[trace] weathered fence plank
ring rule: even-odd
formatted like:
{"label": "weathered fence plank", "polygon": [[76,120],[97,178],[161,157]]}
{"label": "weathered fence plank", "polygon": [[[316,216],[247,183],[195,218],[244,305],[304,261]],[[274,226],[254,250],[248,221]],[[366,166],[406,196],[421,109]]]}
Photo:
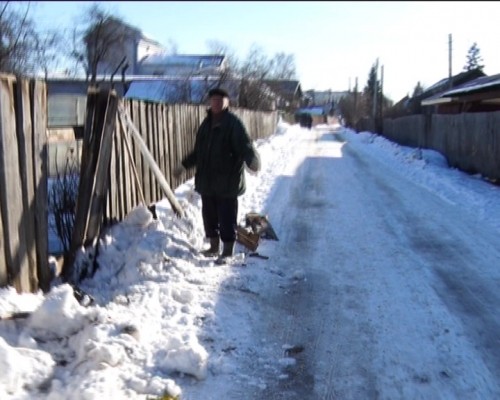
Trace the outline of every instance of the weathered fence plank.
{"label": "weathered fence plank", "polygon": [[30,291],[36,290],[38,287],[36,246],[35,225],[36,214],[35,203],[33,152],[33,134],[30,107],[31,109],[29,81],[18,78],[15,86],[16,94],[16,117],[17,137],[19,152],[19,167],[21,184],[23,213],[22,214],[22,226],[29,269]]}
{"label": "weathered fence plank", "polygon": [[[143,168],[142,158],[140,150],[138,144],[131,140],[130,143],[133,152],[136,170],[139,178],[142,197],[141,196],[141,201],[144,202],[146,201],[144,194],[144,188],[145,186],[143,174],[142,172]],[[130,115],[133,122],[135,126],[139,126],[140,122],[139,109],[139,101],[131,101],[131,111]]]}
{"label": "weathered fence plank", "polygon": [[4,250],[8,277],[18,291],[22,291],[24,287],[30,289],[29,262],[27,256],[25,227],[23,223],[23,208],[22,195],[21,181],[19,177],[19,152],[16,134],[16,117],[14,99],[14,85],[15,79],[12,77],[2,78],[0,80],[0,202],[4,235]]}
{"label": "weathered fence plank", "polygon": [[[122,204],[122,200],[121,196],[118,196],[117,189],[123,185],[121,181],[121,174],[120,172],[122,160],[121,143],[117,138],[118,128],[116,133],[113,137],[112,154],[111,153],[110,167],[109,171],[111,182],[115,182],[118,184],[109,186],[109,196],[107,196],[105,216],[120,215]],[[106,218],[104,223],[112,223],[113,221],[107,218]]]}
{"label": "weathered fence plank", "polygon": [[30,95],[32,99],[31,116],[33,128],[33,173],[35,193],[35,225],[37,245],[36,244],[37,260],[37,271],[39,286],[45,292],[50,291],[51,275],[48,259],[48,165],[47,110],[47,88],[45,82],[37,80],[30,84]]}

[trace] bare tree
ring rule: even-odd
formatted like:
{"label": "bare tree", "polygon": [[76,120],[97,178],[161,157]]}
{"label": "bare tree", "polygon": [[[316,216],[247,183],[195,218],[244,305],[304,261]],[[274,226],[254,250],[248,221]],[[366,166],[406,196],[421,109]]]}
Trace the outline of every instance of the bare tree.
{"label": "bare tree", "polygon": [[95,83],[98,72],[109,74],[113,74],[124,60],[127,54],[127,44],[134,39],[134,35],[140,34],[140,32],[124,23],[122,19],[114,16],[104,10],[97,4],[93,4],[88,9],[84,17],[83,24],[75,29],[73,33],[73,47],[71,55],[76,64],[83,67],[88,78]]}
{"label": "bare tree", "polygon": [[364,110],[366,106],[367,97],[362,93],[358,93],[357,87],[354,92],[351,92],[344,96],[339,100],[338,107],[345,126],[352,128],[355,128],[358,123],[365,115]]}
{"label": "bare tree", "polygon": [[50,71],[55,70],[61,61],[61,56],[65,51],[63,32],[52,30],[40,34],[35,37],[33,42],[34,50],[34,54],[38,67],[43,72],[45,79],[47,79]]}
{"label": "bare tree", "polygon": [[179,52],[178,45],[176,41],[174,39],[170,38],[169,38],[167,42],[167,44],[166,48],[168,53],[173,55],[177,55]]}
{"label": "bare tree", "polygon": [[224,42],[218,40],[212,39],[213,40],[208,40],[206,44],[208,49],[209,53],[216,55],[223,55],[225,58],[225,70],[229,72],[229,74],[235,74],[238,69],[239,62],[238,58],[234,49]]}
{"label": "bare tree", "polygon": [[295,59],[293,54],[287,54],[283,52],[280,52],[275,54],[274,58],[271,61],[271,65],[270,78],[277,80],[291,80],[296,79],[297,74],[295,64]]}
{"label": "bare tree", "polygon": [[60,172],[56,162],[56,175],[51,181],[51,185],[49,191],[48,207],[50,216],[49,224],[49,228],[59,239],[63,248],[63,251],[66,255],[70,249],[71,239],[75,218],[75,211],[78,194],[79,176],[80,165],[78,156],[71,148],[67,153],[63,171]]}
{"label": "bare tree", "polygon": [[30,7],[30,2],[17,2],[15,3],[7,1],[8,2],[0,2],[0,71],[21,74],[33,73],[36,65],[33,56],[33,43],[37,36],[33,23],[29,17]]}
{"label": "bare tree", "polygon": [[[205,87],[207,91],[213,87],[222,86],[233,86],[239,78],[239,61],[233,48],[224,42],[213,39],[206,42],[209,53],[216,55],[224,56],[224,63],[219,73],[215,76],[211,76],[209,81],[209,76],[206,76]],[[234,99],[237,107],[239,104],[238,99]]]}
{"label": "bare tree", "polygon": [[266,56],[262,48],[258,44],[253,44],[250,49],[247,56],[242,62],[238,71],[240,79],[239,106],[251,109],[264,110],[272,109],[273,95],[267,86],[264,82],[270,75],[273,67],[272,61]]}
{"label": "bare tree", "polygon": [[261,81],[268,78],[270,76],[273,66],[272,61],[268,59],[263,50],[259,45],[253,44],[250,49],[246,58],[242,63],[240,68],[240,72],[241,76],[247,79],[251,79]]}

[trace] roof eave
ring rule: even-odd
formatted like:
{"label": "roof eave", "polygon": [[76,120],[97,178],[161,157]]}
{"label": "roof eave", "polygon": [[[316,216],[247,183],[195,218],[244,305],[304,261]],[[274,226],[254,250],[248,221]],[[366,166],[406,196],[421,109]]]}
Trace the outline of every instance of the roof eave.
{"label": "roof eave", "polygon": [[449,103],[453,102],[454,99],[450,97],[442,97],[444,98],[427,99],[422,101],[421,104],[423,106],[428,106],[442,104]]}

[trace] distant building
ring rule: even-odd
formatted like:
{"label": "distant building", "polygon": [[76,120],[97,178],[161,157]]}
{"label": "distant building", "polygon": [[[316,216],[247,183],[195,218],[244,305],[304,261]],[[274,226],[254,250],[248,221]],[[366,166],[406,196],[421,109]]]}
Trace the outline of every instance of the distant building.
{"label": "distant building", "polygon": [[428,107],[422,108],[423,104],[423,101],[440,96],[444,93],[454,88],[481,77],[485,76],[484,72],[480,69],[473,69],[475,70],[465,71],[460,73],[449,78],[444,78],[423,91],[420,95],[409,98],[407,105],[407,109],[410,114],[421,114],[423,113],[430,114],[437,111],[437,107]]}
{"label": "distant building", "polygon": [[308,107],[321,107],[325,115],[334,115],[337,110],[337,106],[341,98],[342,98],[348,94],[348,91],[321,91],[309,90],[304,92],[303,106]]}
{"label": "distant building", "polygon": [[265,80],[264,82],[276,95],[276,108],[285,111],[290,112],[295,110],[301,106],[303,95],[302,89],[299,81],[295,80]]}
{"label": "distant building", "polygon": [[[146,37],[139,29],[130,26],[116,19],[111,18],[106,25],[106,30],[103,36],[114,36],[121,38],[108,52],[108,57],[100,58],[97,67],[97,75],[110,77],[115,72],[120,61],[125,58],[126,75],[182,76],[219,75],[225,71],[227,62],[225,55],[185,55],[169,54],[166,48],[156,41]],[[85,40],[87,44],[87,52],[89,59],[93,58],[97,46],[95,38],[88,34]]]}

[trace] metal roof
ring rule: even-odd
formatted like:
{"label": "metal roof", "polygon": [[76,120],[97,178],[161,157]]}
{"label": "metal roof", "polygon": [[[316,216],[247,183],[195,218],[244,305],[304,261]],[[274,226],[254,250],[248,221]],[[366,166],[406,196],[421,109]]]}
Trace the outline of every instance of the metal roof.
{"label": "metal roof", "polygon": [[426,99],[421,102],[421,105],[426,106],[447,103],[455,101],[459,101],[459,97],[474,93],[490,90],[495,88],[500,89],[500,74],[489,76],[485,76],[477,78],[462,84],[450,90],[437,94]]}
{"label": "metal roof", "polygon": [[312,107],[310,108],[302,108],[296,111],[296,114],[301,114],[320,115],[324,115],[326,114],[324,109],[322,108],[324,107]]}
{"label": "metal roof", "polygon": [[[156,77],[156,79],[140,80],[136,80],[132,81],[124,97],[133,99],[169,103],[178,103],[182,102],[201,103],[205,101],[208,90],[219,85],[219,80],[191,79],[187,80],[183,79],[165,79]],[[238,95],[238,87],[236,83],[231,81],[226,81],[222,86],[228,91],[230,99],[235,99]]]}
{"label": "metal roof", "polygon": [[300,96],[302,92],[301,91],[300,82],[297,80],[264,80],[265,84],[274,91],[291,96],[297,94]]}
{"label": "metal roof", "polygon": [[486,89],[490,89],[496,86],[500,86],[500,74],[490,76],[486,76],[475,79],[459,86],[460,87],[455,88],[444,93],[442,96],[449,96],[463,94],[468,94]]}
{"label": "metal roof", "polygon": [[183,66],[197,68],[201,66],[206,67],[210,66],[217,67],[221,65],[225,56],[221,55],[172,55],[161,53],[147,55],[141,62],[141,64],[149,65],[151,64],[169,66]]}

